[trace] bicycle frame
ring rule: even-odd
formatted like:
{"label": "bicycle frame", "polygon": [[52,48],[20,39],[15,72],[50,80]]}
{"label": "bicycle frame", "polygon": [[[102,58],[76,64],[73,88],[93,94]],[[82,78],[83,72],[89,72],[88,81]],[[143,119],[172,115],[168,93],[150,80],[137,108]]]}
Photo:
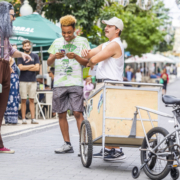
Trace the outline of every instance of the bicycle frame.
{"label": "bicycle frame", "polygon": [[[169,139],[171,136],[175,134],[176,138],[176,144],[180,146],[179,135],[180,128],[179,128],[177,119],[175,115],[172,116],[161,112],[157,111],[147,108],[136,106],[138,114],[139,114],[141,122],[145,136],[149,150],[146,150],[151,152],[152,152],[152,153],[157,155],[158,156],[168,155],[172,153],[168,152],[160,153],[155,153],[156,149],[165,141]],[[154,127],[151,117],[149,113],[149,112],[162,116],[172,118],[174,119],[174,122],[175,126],[174,124],[175,131],[174,131],[170,133],[165,137],[164,136],[163,140],[152,149],[150,146],[147,136],[144,126],[141,116],[140,109],[145,111],[147,112],[152,125],[152,127]]]}

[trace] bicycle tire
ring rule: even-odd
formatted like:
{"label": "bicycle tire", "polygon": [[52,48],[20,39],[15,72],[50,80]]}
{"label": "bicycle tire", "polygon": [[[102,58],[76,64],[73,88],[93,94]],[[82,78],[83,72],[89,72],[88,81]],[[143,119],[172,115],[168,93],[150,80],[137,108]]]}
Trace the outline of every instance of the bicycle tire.
{"label": "bicycle tire", "polygon": [[[164,169],[160,174],[154,174],[152,173],[150,168],[151,168],[153,167],[149,167],[147,163],[147,165],[145,165],[143,169],[145,173],[149,178],[153,180],[158,180],[156,179],[160,180],[166,177],[170,171],[170,170],[169,166],[173,164],[173,156],[171,155],[170,154],[167,158],[167,160],[171,160],[172,161],[167,161],[166,167]],[[162,134],[164,137],[168,135],[170,133],[167,130],[161,127],[156,127],[152,129],[147,133],[147,135],[148,141],[154,134],[158,133]],[[147,159],[146,151],[141,151],[141,163],[143,164],[145,159]],[[145,137],[143,141],[141,148],[142,146],[142,149],[146,149],[147,148],[147,144],[146,139]],[[171,151],[172,150],[173,142],[172,140],[169,140],[167,144],[167,146],[170,146],[169,150]],[[156,161],[152,162],[155,163],[156,163]],[[155,166],[155,164],[152,165]]]}
{"label": "bicycle tire", "polygon": [[[80,147],[81,161],[84,167],[88,168],[91,164],[92,163],[93,149],[92,134],[91,126],[90,125],[89,121],[85,120],[84,119],[81,125],[80,134]],[[83,145],[81,141],[83,137],[82,138],[82,134],[83,128],[86,128],[87,134],[87,138],[88,142],[86,142],[87,144],[87,152],[86,156],[84,152],[84,155],[82,151],[83,146],[86,146],[84,145]],[[86,158],[84,157],[87,156]]]}

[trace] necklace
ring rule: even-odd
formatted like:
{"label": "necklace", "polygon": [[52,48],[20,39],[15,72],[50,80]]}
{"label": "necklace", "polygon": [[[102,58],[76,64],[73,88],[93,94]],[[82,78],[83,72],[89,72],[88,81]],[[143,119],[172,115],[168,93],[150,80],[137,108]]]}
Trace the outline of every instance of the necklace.
{"label": "necklace", "polygon": [[[69,52],[71,52],[71,48],[73,44],[76,37],[72,40],[72,44],[71,42],[66,44],[65,39],[64,42],[64,46],[66,46],[66,45],[71,43],[71,47],[70,45],[68,53]],[[67,52],[66,51],[66,53],[67,53]]]}

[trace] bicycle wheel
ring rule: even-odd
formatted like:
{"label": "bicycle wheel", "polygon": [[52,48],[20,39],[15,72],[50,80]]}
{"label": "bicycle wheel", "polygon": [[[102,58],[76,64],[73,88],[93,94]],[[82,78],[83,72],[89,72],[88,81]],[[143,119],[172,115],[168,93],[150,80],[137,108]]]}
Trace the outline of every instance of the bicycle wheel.
{"label": "bicycle wheel", "polygon": [[92,134],[91,127],[89,121],[85,120],[84,120],[81,125],[80,136],[80,147],[81,161],[84,167],[88,167],[90,166],[92,161],[93,149]]}
{"label": "bicycle wheel", "polygon": [[[166,177],[168,174],[170,170],[169,165],[172,165],[173,163],[173,156],[171,155],[167,155],[169,156],[160,156],[154,157],[149,161],[147,165],[145,165],[143,169],[146,175],[150,178],[154,180],[160,180]],[[160,143],[164,138],[166,136],[169,134],[167,130],[163,128],[159,127],[156,127],[152,129],[147,133],[147,136],[149,143],[152,148],[156,146],[155,145]],[[164,142],[159,146],[155,152],[156,153],[161,153],[167,151],[171,151],[173,148],[173,141],[171,140],[167,141],[169,142]],[[141,151],[141,163],[143,164],[146,158],[147,160],[148,158],[148,151]],[[148,149],[148,144],[147,146],[146,138],[144,138],[142,145],[142,149]],[[172,161],[167,161],[167,160],[171,160]]]}

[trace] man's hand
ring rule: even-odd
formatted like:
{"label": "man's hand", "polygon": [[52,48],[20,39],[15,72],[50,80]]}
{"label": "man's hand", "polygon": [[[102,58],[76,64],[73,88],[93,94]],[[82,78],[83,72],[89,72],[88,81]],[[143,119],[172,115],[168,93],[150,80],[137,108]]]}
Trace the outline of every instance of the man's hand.
{"label": "man's hand", "polygon": [[56,53],[55,56],[56,59],[60,59],[64,57],[65,57],[64,53]]}
{"label": "man's hand", "polygon": [[66,56],[70,59],[75,59],[76,55],[75,53],[71,52],[67,53]]}
{"label": "man's hand", "polygon": [[91,67],[91,71],[92,69],[93,71],[94,65],[91,61],[92,60],[90,60],[87,65],[86,67]]}
{"label": "man's hand", "polygon": [[92,50],[85,49],[81,51],[81,57],[89,59],[90,57],[89,56],[89,52]]}
{"label": "man's hand", "polygon": [[28,54],[22,53],[22,57],[24,61],[27,60],[25,63],[29,63],[27,62],[32,61],[32,59]]}

